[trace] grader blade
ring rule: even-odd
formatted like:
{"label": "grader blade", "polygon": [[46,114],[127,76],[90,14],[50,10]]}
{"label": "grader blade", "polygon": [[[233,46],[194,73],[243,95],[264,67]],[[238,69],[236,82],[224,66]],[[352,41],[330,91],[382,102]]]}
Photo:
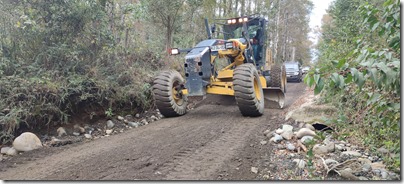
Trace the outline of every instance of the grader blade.
{"label": "grader blade", "polygon": [[265,103],[265,108],[274,108],[281,109],[284,107],[285,97],[284,93],[281,89],[281,88],[274,87],[271,87],[267,88],[263,88]]}

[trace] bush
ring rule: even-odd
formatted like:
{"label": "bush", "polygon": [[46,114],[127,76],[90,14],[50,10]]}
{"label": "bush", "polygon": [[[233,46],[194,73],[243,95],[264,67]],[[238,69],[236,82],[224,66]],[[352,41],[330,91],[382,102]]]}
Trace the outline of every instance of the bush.
{"label": "bush", "polygon": [[152,101],[150,87],[151,80],[154,75],[163,65],[161,54],[147,44],[135,39],[131,42],[125,43],[126,47],[115,38],[119,31],[110,24],[114,25],[120,20],[115,19],[104,4],[94,1],[69,0],[43,1],[5,1],[0,7],[4,15],[10,17],[1,19],[2,27],[0,34],[1,43],[0,64],[0,141],[4,143],[12,140],[15,132],[18,128],[39,129],[50,126],[61,125],[69,122],[72,116],[87,115],[91,118],[95,115],[105,115],[104,112],[108,109],[131,112],[152,107]]}

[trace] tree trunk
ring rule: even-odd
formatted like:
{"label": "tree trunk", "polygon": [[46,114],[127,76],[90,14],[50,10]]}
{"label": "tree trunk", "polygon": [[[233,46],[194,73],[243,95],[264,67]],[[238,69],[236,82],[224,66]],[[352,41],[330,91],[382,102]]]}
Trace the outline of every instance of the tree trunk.
{"label": "tree trunk", "polygon": [[241,0],[241,7],[240,14],[241,12],[240,16],[245,16],[245,0]]}
{"label": "tree trunk", "polygon": [[226,17],[227,15],[227,0],[223,0],[223,16],[221,17]]}
{"label": "tree trunk", "polygon": [[238,0],[235,0],[235,5],[233,11],[232,16],[237,16],[238,14]]}

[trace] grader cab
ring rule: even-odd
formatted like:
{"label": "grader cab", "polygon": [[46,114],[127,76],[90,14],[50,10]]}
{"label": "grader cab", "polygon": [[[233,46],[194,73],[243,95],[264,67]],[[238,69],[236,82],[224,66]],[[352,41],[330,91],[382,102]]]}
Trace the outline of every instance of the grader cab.
{"label": "grader cab", "polygon": [[[188,49],[171,49],[170,54],[175,55],[182,53],[186,53],[184,66],[184,73],[185,79],[175,70],[165,71],[156,76],[153,85],[153,92],[155,100],[155,104],[162,114],[167,117],[179,116],[185,114],[187,110],[188,97],[204,97],[208,94],[225,95],[235,96],[236,102],[242,115],[247,116],[261,116],[264,112],[264,108],[283,108],[286,89],[286,74],[283,66],[274,63],[271,56],[271,52],[267,45],[268,40],[266,34],[266,29],[267,19],[260,17],[246,16],[229,19],[220,19],[225,23],[217,23],[223,27],[219,33],[223,34],[223,39],[213,39],[211,35],[217,33],[215,24],[210,30],[207,20],[205,20],[206,28],[208,35],[208,39],[198,43],[195,47]],[[216,68],[216,61],[221,58],[227,59],[228,65],[220,69]]]}

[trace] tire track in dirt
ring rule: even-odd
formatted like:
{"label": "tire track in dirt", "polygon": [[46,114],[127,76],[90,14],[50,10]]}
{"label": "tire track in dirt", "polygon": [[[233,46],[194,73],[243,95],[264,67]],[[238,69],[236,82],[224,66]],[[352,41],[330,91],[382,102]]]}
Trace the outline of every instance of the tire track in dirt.
{"label": "tire track in dirt", "polygon": [[254,129],[255,125],[259,123],[257,118],[252,119],[248,118],[236,123],[235,121],[236,125],[222,136],[217,139],[213,141],[208,143],[207,145],[185,155],[181,155],[175,163],[169,165],[168,168],[172,168],[165,179],[170,180],[192,180],[199,179],[206,180],[210,178],[218,168],[220,168],[222,163],[226,160],[232,157],[237,153],[238,149],[243,147],[243,140],[252,132],[250,131]]}

